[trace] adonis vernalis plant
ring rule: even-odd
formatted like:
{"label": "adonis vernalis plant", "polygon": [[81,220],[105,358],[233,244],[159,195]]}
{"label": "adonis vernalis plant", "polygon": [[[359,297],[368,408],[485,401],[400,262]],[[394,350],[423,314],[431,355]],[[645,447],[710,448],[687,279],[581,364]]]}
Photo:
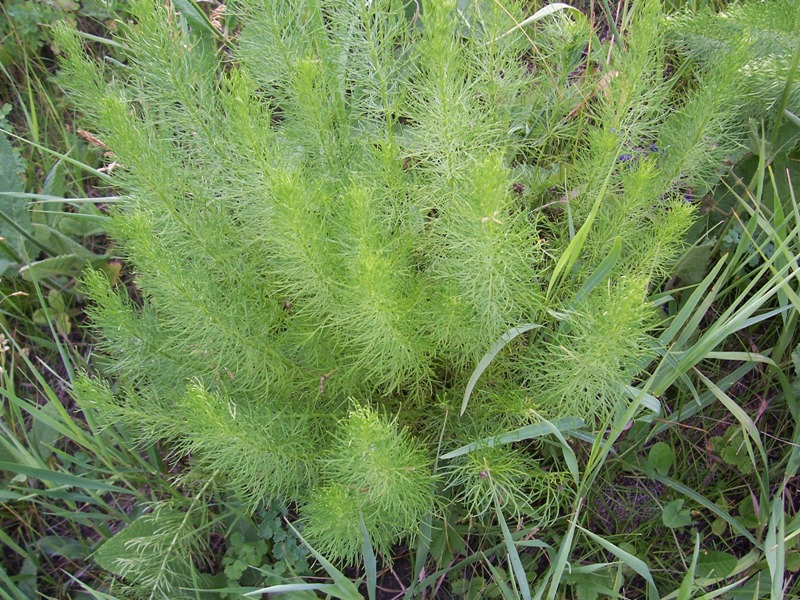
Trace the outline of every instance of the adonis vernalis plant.
{"label": "adonis vernalis plant", "polygon": [[[436,468],[436,454],[538,422],[580,423],[599,431],[629,406],[632,390],[658,351],[655,335],[663,315],[648,299],[678,257],[695,211],[691,200],[714,185],[720,164],[739,148],[741,111],[736,92],[746,52],[736,45],[678,85],[666,75],[667,31],[658,1],[637,1],[627,35],[608,52],[578,11],[554,12],[525,25],[527,2],[425,2],[423,7],[404,0],[239,0],[232,8],[241,26],[222,48],[152,0],[134,0],[118,40],[125,62],[97,63],[83,53],[80,37],[65,27],[58,31],[63,82],[94,132],[114,154],[113,185],[123,192],[109,227],[124,251],[140,300],[112,287],[99,271],[84,278],[90,316],[114,365],[114,387],[84,376],[74,387],[79,403],[109,421],[121,420],[144,441],[165,440],[200,467],[219,474],[251,506],[278,496],[298,502],[307,537],[325,554],[353,563],[361,552],[364,529],[381,551],[414,532],[421,519],[451,497],[479,517],[498,504],[511,514],[532,514],[544,524],[571,483],[566,464],[529,446],[483,445]],[[500,349],[473,388],[464,416],[458,415],[470,377],[482,357],[513,327],[527,330]]]}

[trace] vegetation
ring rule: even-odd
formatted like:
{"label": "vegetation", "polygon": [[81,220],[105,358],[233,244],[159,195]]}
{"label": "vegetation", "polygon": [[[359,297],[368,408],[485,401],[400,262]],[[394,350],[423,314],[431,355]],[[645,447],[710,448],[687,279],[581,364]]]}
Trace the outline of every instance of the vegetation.
{"label": "vegetation", "polygon": [[[7,597],[240,597],[282,592],[302,597],[598,598],[791,597],[800,563],[796,490],[800,463],[796,336],[799,210],[794,192],[800,124],[800,37],[791,0],[679,7],[638,0],[614,12],[604,1],[582,13],[559,3],[538,10],[528,2],[240,1],[227,6],[133,0],[120,7],[126,18],[87,34],[84,19],[29,36],[33,50],[48,38],[59,55],[58,80],[80,113],[74,126],[48,79],[48,113],[64,119],[59,137],[36,137],[30,78],[37,57],[6,71],[13,108],[0,147],[3,188],[3,378],[4,560],[0,588]],[[76,154],[75,134],[94,155]]]}

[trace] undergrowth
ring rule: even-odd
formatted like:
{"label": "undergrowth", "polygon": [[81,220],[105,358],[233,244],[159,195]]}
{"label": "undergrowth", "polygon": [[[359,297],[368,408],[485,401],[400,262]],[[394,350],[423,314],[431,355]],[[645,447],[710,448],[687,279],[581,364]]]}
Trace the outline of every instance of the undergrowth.
{"label": "undergrowth", "polygon": [[[779,598],[794,577],[798,523],[791,493],[800,459],[791,363],[795,340],[798,212],[791,179],[774,167],[791,162],[796,142],[798,36],[780,20],[792,3],[743,4],[721,18],[706,10],[666,16],[657,0],[637,0],[618,14],[602,7],[614,38],[599,37],[585,15],[558,5],[531,15],[526,3],[359,1],[275,2],[242,0],[209,16],[189,1],[172,8],[137,0],[107,45],[114,58],[102,62],[86,56],[83,37],[64,24],[55,31],[63,83],[111,165],[90,174],[119,193],[103,221],[133,275],[130,288],[119,285],[115,270],[84,269],[80,290],[102,354],[81,357],[70,388],[93,433],[59,415],[77,445],[106,457],[105,435],[119,442],[111,477],[127,462],[164,475],[155,447],[163,445],[182,477],[145,493],[134,484],[105,490],[133,495],[138,514],[123,514],[103,498],[93,500],[116,519],[133,522],[96,550],[93,560],[122,581],[123,594],[154,598],[289,591],[357,598],[359,590],[337,567],[363,568],[362,591],[375,596],[380,565],[402,557],[412,574],[398,595],[485,597],[651,597],[686,598],[706,588],[732,593],[745,583]],[[11,472],[47,482],[43,461],[17,444]],[[291,504],[298,519],[261,531],[267,506],[276,499]],[[334,583],[302,583],[301,546],[321,563]],[[736,384],[757,373],[761,402],[736,401]],[[296,548],[283,570],[255,569],[280,560],[276,534]],[[17,411],[39,414],[8,379],[5,388]],[[221,531],[227,543],[223,559],[212,541]],[[7,440],[27,436],[23,418]],[[61,475],[66,486],[81,486],[75,475]]]}

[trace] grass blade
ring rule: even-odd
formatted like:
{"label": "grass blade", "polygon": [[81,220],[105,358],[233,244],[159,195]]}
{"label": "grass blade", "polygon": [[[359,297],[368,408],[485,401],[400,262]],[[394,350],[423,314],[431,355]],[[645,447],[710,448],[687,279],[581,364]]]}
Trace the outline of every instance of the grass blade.
{"label": "grass blade", "polygon": [[[363,600],[363,596],[359,593],[357,588],[348,578],[332,564],[314,549],[303,537],[291,523],[287,520],[287,525],[295,535],[314,557],[334,581],[334,586],[326,589],[326,592],[344,600]],[[267,593],[267,589],[259,591],[262,593]],[[256,595],[255,591],[247,595]],[[335,594],[333,588],[337,589]]]}
{"label": "grass blade", "polygon": [[362,551],[364,560],[367,588],[369,600],[375,600],[376,596],[377,578],[376,556],[370,540],[369,533],[366,527],[362,513],[359,514],[360,525],[363,541]]}
{"label": "grass blade", "polygon": [[[708,406],[715,401],[715,397],[711,391],[708,391],[698,397],[695,402],[688,403],[680,409],[673,413],[667,416],[665,421],[656,425],[648,435],[648,440],[664,431],[674,424],[683,422]],[[741,366],[721,380],[717,384],[717,388],[723,391],[730,389],[733,385],[753,370],[756,365],[755,361]]]}
{"label": "grass blade", "polygon": [[[687,300],[685,304],[674,318],[667,329],[660,335],[660,339],[666,347],[673,341],[678,333],[686,324],[694,312],[698,323],[704,313],[703,306],[695,310],[700,305],[703,298],[710,296],[712,302],[716,293],[707,293],[727,259],[726,257],[722,257],[703,280],[695,289]],[[724,274],[721,280],[727,278]],[[703,304],[710,304],[709,301]]]}
{"label": "grass blade", "polygon": [[540,597],[548,578],[550,580],[547,598],[550,600],[554,600],[558,591],[563,573],[572,550],[574,537],[583,500],[583,498],[579,498],[576,504],[568,530],[560,545],[557,558],[550,571],[551,574],[544,581],[537,594],[537,598]]}
{"label": "grass blade", "polygon": [[695,530],[695,545],[691,563],[689,569],[683,579],[677,595],[677,600],[691,600],[693,585],[694,587],[694,578],[700,550],[700,538],[699,533]]}
{"label": "grass blade", "polygon": [[554,422],[544,421],[527,426],[498,436],[494,436],[477,442],[473,442],[440,456],[441,460],[448,460],[471,452],[479,448],[488,447],[541,437],[545,435],[552,434],[559,436],[563,443],[566,444],[562,434],[570,435],[571,431],[585,427],[584,421],[576,417],[565,417]]}
{"label": "grass blade", "polygon": [[668,486],[701,505],[707,510],[726,521],[727,524],[735,531],[744,537],[759,550],[763,550],[763,546],[756,539],[742,524],[726,511],[722,510],[712,502],[694,490],[673,479],[656,474],[653,474],[653,479]]}
{"label": "grass blade", "polygon": [[503,515],[496,491],[493,491],[496,516],[501,527],[504,541],[509,560],[523,600],[531,600],[531,594],[526,574],[506,521]]}
{"label": "grass blade", "polygon": [[613,173],[613,169],[609,169],[608,173],[598,193],[598,195],[590,212],[585,221],[570,242],[563,255],[559,259],[554,269],[549,282],[547,294],[548,300],[556,287],[562,274],[569,272],[575,264],[579,258],[584,245],[598,213]]}
{"label": "grass blade", "polygon": [[640,404],[656,415],[661,415],[661,402],[654,396],[633,386],[627,385],[623,386],[623,390],[630,400],[640,402]]}
{"label": "grass blade", "polygon": [[783,497],[784,490],[782,485],[773,501],[767,533],[764,542],[765,557],[769,568],[771,580],[771,600],[779,600],[783,598],[783,593],[785,566],[785,517]]}
{"label": "grass blade", "polygon": [[461,408],[460,414],[462,417],[467,408],[470,396],[479,378],[494,358],[500,351],[504,347],[511,341],[518,336],[533,329],[542,327],[541,325],[529,323],[512,328],[501,337],[484,356],[479,363],[469,380],[466,388]]}
{"label": "grass blade", "polygon": [[586,280],[576,294],[572,304],[577,304],[595,288],[598,284],[602,282],[609,276],[617,262],[621,253],[622,245],[622,238],[618,236],[615,240],[611,250],[603,261]]}
{"label": "grass blade", "polygon": [[[338,588],[332,584],[310,583],[295,583],[291,584],[280,584],[245,592],[243,596],[262,596],[265,594],[277,594],[292,593],[310,591],[318,591],[332,596],[339,597],[336,593]],[[216,593],[225,590],[212,590]],[[359,596],[359,600],[364,600]]]}
{"label": "grass blade", "polygon": [[582,527],[577,526],[582,532],[613,554],[643,578],[648,583],[648,597],[659,598],[659,594],[652,576],[646,564],[640,559],[634,556],[598,535]]}
{"label": "grass blade", "polygon": [[750,418],[739,405],[717,386],[700,372],[696,370],[697,375],[714,395],[728,410],[738,421],[759,450],[764,470],[768,468],[769,463],[757,427]]}
{"label": "grass blade", "polygon": [[23,465],[5,462],[0,462],[0,469],[39,480],[45,483],[55,486],[77,487],[81,489],[120,493],[123,494],[131,494],[132,492],[123,488],[97,480],[91,480],[71,474],[58,472],[50,470],[31,467]]}

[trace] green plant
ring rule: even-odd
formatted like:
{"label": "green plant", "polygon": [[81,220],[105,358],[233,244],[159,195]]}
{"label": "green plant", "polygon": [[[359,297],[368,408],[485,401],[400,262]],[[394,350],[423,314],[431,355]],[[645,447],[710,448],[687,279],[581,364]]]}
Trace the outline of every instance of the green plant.
{"label": "green plant", "polygon": [[110,19],[124,1],[112,0],[84,0],[80,3],[70,0],[9,0],[0,7],[0,14],[4,17],[0,24],[0,65],[8,67],[15,63],[25,62],[33,54],[40,53],[50,40],[46,28],[68,16],[74,18],[105,20]]}
{"label": "green plant", "polygon": [[[5,550],[0,569],[0,589],[7,598],[29,598],[44,594],[50,597],[72,597],[75,587],[69,576],[81,574],[86,585],[96,581],[100,573],[89,558],[100,539],[111,536],[111,527],[129,519],[126,509],[133,505],[154,500],[148,493],[181,497],[161,474],[158,457],[152,452],[140,455],[123,433],[109,429],[100,436],[90,433],[85,422],[67,408],[66,383],[54,373],[73,371],[72,360],[81,360],[55,336],[49,343],[34,337],[25,338],[21,333],[25,327],[26,307],[15,307],[15,297],[3,296],[0,317],[3,335],[0,350],[0,397],[2,401],[2,417],[0,421],[0,476],[3,482],[3,497],[0,503],[0,517],[3,523],[1,541]],[[41,358],[57,352],[67,362],[47,364]],[[34,368],[33,356],[37,365],[43,365],[41,373]],[[6,323],[13,323],[14,331],[6,330]]]}
{"label": "green plant", "polygon": [[800,23],[795,3],[790,0],[779,0],[761,5],[755,2],[733,3],[717,14],[705,10],[695,13],[684,12],[671,20],[669,32],[670,37],[680,53],[701,64],[707,64],[721,54],[736,49],[736,40],[746,35],[749,39],[748,58],[741,70],[742,89],[741,94],[742,109],[750,116],[758,118],[768,115],[776,126],[784,119],[783,110],[798,112],[800,108],[800,89],[792,83],[797,76],[800,53],[800,36],[797,31]]}
{"label": "green plant", "polygon": [[[258,585],[309,574],[304,551],[286,526],[286,508],[262,506],[251,519],[244,515],[239,504],[222,500],[214,476],[199,482],[188,476],[175,482],[154,448],[139,448],[123,429],[107,426],[90,433],[93,421],[67,405],[66,382],[54,377],[59,364],[47,365],[39,373],[27,355],[51,350],[37,340],[22,348],[6,329],[0,339],[0,397],[3,401],[0,425],[0,474],[4,490],[0,500],[1,542],[6,551],[0,566],[0,593],[15,600],[35,597],[74,598],[85,592],[95,597],[154,598],[173,595],[181,587],[227,590],[232,598]],[[2,322],[7,318],[19,328],[26,316],[12,313],[7,297],[2,304]],[[62,348],[67,371],[73,371],[72,360],[79,361],[74,347]],[[212,540],[224,540],[224,546],[212,548]],[[115,581],[112,575],[130,582]]]}
{"label": "green plant", "polygon": [[[87,265],[107,270],[113,278],[119,267],[108,263],[109,254],[101,238],[105,233],[102,206],[114,198],[103,198],[104,174],[93,168],[101,163],[102,147],[87,134],[74,126],[72,115],[53,79],[54,63],[50,31],[53,24],[67,18],[93,30],[112,24],[110,15],[125,2],[89,0],[79,4],[70,0],[10,0],[0,8],[0,88],[0,234],[4,239],[0,244],[0,275],[10,278],[20,276],[29,282],[36,278],[48,288],[64,295],[71,305],[79,303],[72,294],[71,281]],[[33,293],[30,286],[17,281],[18,292]],[[62,319],[65,331],[69,321]]]}
{"label": "green plant", "polygon": [[[286,525],[287,511],[285,506],[276,507],[277,503],[273,506],[261,507],[253,517],[258,527],[252,525],[245,519],[239,519],[226,540],[227,551],[222,561],[227,585],[223,586],[229,588],[234,586],[253,587],[260,583],[280,583],[290,578],[310,574],[306,550]],[[241,515],[240,510],[230,510],[231,515]],[[242,597],[235,592],[231,592],[229,597]]]}
{"label": "green plant", "polygon": [[[464,501],[474,515],[496,518],[515,584],[524,598],[530,595],[521,558],[503,512],[531,517],[538,527],[568,515],[568,528],[537,588],[554,598],[576,538],[600,545],[643,577],[651,593],[656,587],[648,567],[628,551],[579,526],[584,499],[618,439],[631,420],[662,410],[658,397],[705,359],[786,283],[787,264],[771,273],[774,258],[759,269],[772,282],[747,302],[745,293],[698,341],[692,337],[707,307],[700,299],[718,275],[725,282],[731,270],[721,260],[663,329],[650,296],[682,253],[696,210],[686,196],[701,196],[714,185],[725,158],[738,153],[747,133],[738,92],[748,48],[733,46],[717,62],[695,70],[685,87],[665,78],[666,30],[658,2],[646,0],[633,5],[620,47],[600,47],[584,16],[548,10],[525,22],[523,3],[431,2],[420,12],[404,1],[238,2],[241,29],[222,55],[209,42],[208,30],[146,0],[131,5],[133,23],[120,27],[123,64],[102,65],[85,57],[79,37],[66,27],[59,28],[63,82],[117,163],[112,180],[125,192],[108,225],[136,274],[140,305],[96,272],[85,276],[90,315],[116,368],[115,388],[85,376],[75,382],[75,397],[102,422],[123,421],[143,441],[167,439],[199,469],[220,474],[253,510],[266,499],[282,495],[299,503],[307,540],[345,563],[387,552],[398,539],[421,537],[417,527],[451,497]],[[565,435],[591,441],[581,466]],[[585,40],[590,60],[576,73]],[[536,477],[523,466],[528,459],[540,465]],[[552,490],[567,486],[575,492],[561,499]]]}

